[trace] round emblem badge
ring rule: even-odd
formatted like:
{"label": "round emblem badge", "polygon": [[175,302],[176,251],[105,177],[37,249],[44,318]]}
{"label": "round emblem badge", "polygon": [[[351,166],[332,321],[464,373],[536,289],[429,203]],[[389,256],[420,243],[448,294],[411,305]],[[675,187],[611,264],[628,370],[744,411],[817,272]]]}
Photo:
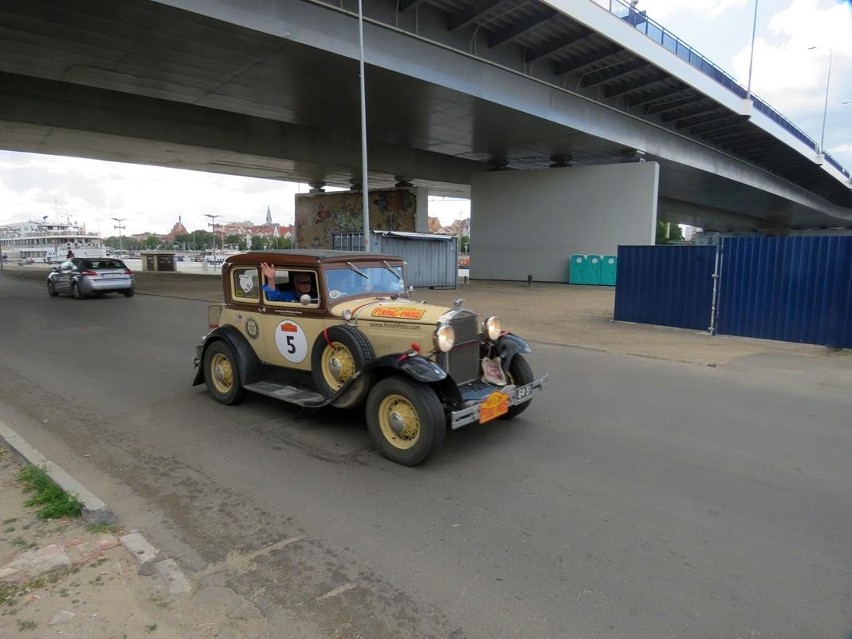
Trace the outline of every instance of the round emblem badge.
{"label": "round emblem badge", "polygon": [[250,318],[246,320],[245,326],[246,332],[251,339],[256,339],[259,333],[259,326],[254,318]]}
{"label": "round emblem badge", "polygon": [[307,354],[307,339],[305,333],[301,327],[291,320],[285,320],[280,322],[276,328],[275,335],[275,342],[278,350],[284,358],[293,363],[298,363],[304,360]]}

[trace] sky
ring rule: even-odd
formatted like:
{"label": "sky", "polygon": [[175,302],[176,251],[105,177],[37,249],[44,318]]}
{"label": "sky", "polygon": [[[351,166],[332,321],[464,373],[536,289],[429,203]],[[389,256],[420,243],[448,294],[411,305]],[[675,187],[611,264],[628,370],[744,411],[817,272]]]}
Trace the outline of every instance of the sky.
{"label": "sky", "polygon": [[[751,91],[818,142],[824,136],[825,149],[845,167],[852,170],[852,0],[639,0],[638,9],[735,78],[742,86],[747,86],[751,66]],[[179,219],[189,231],[210,228],[208,215],[218,215],[217,223],[244,221],[262,224],[269,208],[273,221],[284,225],[293,223],[295,193],[308,191],[306,184],[62,157],[0,151],[0,224],[42,218],[80,223],[106,237],[120,233],[128,235],[147,232],[166,234]],[[429,216],[439,217],[444,225],[470,216],[468,200],[430,198]],[[753,62],[750,66],[753,27],[755,31]]]}

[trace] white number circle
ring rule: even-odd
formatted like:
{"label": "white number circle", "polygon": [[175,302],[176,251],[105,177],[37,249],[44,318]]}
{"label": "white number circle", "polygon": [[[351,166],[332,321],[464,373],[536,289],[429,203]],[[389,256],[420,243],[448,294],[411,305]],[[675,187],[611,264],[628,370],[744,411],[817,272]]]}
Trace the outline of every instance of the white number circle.
{"label": "white number circle", "polygon": [[307,338],[302,328],[297,324],[291,320],[284,320],[279,323],[275,331],[275,339],[276,347],[284,358],[293,363],[298,363],[304,360],[307,354]]}

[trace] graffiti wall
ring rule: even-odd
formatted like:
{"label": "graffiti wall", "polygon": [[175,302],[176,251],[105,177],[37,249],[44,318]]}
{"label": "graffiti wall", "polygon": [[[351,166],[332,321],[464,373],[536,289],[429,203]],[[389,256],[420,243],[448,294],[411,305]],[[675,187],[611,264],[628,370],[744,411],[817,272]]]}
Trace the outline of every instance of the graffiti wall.
{"label": "graffiti wall", "polygon": [[[340,192],[296,195],[295,216],[296,247],[301,248],[313,248],[332,249],[332,233],[354,233],[363,231],[362,192]],[[369,196],[369,218],[371,230],[380,230],[418,232],[428,232],[428,196],[427,189],[412,187],[370,191]]]}

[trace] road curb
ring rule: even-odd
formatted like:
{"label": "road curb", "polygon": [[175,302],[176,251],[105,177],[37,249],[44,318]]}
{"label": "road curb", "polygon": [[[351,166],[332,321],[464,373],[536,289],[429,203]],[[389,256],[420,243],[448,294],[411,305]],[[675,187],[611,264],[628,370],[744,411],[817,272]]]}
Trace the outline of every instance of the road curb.
{"label": "road curb", "polygon": [[[91,524],[116,524],[119,520],[104,502],[64,470],[47,459],[4,422],[0,420],[0,441],[18,462],[44,469],[52,481],[66,492],[75,496],[82,504],[82,517],[85,522]],[[171,594],[187,593],[191,591],[190,583],[180,570],[174,560],[164,559],[154,562],[160,555],[159,550],[153,546],[140,533],[134,532],[121,537],[119,541],[141,566],[151,561],[158,575],[166,584]]]}
{"label": "road curb", "polygon": [[60,467],[50,461],[28,443],[6,424],[0,421],[0,438],[11,452],[19,461],[44,469],[53,482],[66,492],[75,495],[82,504],[82,517],[87,523],[94,524],[104,523],[109,524],[117,523],[117,519],[104,502]]}

